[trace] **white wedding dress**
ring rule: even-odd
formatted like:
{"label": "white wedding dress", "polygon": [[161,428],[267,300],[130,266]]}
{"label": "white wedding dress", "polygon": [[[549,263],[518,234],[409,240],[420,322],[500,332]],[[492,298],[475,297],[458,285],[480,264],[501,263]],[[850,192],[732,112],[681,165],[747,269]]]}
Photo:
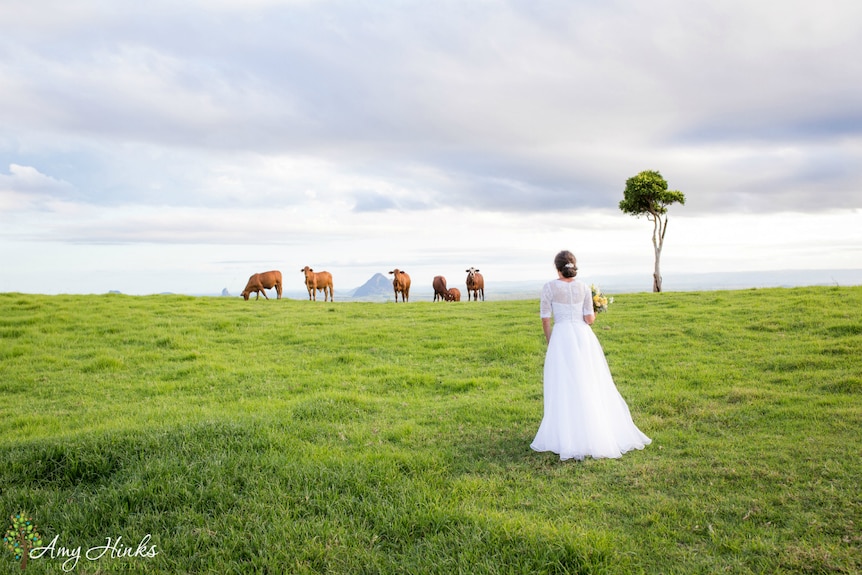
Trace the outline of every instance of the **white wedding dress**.
{"label": "white wedding dress", "polygon": [[554,324],[544,363],[544,415],[531,449],[541,452],[550,451],[559,455],[561,460],[592,458],[619,458],[624,453],[633,449],[642,449],[652,441],[635,426],[627,405],[615,386],[602,348],[590,325],[584,321],[584,316],[593,314],[591,289],[580,280],[571,281],[553,280],[543,287],[540,310],[541,318],[553,317]]}

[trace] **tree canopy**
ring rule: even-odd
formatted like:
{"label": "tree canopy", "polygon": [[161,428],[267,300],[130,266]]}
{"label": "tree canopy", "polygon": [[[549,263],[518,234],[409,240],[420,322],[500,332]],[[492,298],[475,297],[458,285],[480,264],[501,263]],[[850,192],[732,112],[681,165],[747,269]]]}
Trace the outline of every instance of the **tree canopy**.
{"label": "tree canopy", "polygon": [[620,211],[637,216],[647,215],[650,220],[666,213],[668,206],[674,203],[685,204],[685,197],[682,192],[674,190],[668,190],[668,183],[657,170],[645,170],[627,180],[624,192],[624,198],[619,204]]}

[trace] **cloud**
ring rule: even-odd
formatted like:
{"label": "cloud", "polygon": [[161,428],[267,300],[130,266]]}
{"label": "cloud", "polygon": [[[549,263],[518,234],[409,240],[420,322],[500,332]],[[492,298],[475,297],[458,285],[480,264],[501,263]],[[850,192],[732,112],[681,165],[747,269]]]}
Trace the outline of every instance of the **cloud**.
{"label": "cloud", "polygon": [[0,207],[5,212],[46,209],[49,205],[62,201],[67,196],[74,191],[74,187],[67,182],[42,174],[35,167],[18,165],[13,163],[9,167],[9,174],[0,173]]}
{"label": "cloud", "polygon": [[12,191],[24,193],[33,193],[45,195],[58,195],[67,191],[71,188],[70,184],[43,174],[39,172],[36,168],[29,166],[22,166],[13,163],[9,167],[9,175],[0,173],[0,189],[7,191]]}
{"label": "cloud", "polygon": [[39,232],[78,242],[246,242],[256,227],[267,241],[284,242],[284,230],[338,229],[371,235],[373,218],[401,216],[419,226],[449,209],[465,215],[465,220],[550,216],[552,223],[588,213],[616,213],[626,178],[646,169],[657,169],[688,198],[679,215],[818,212],[862,207],[862,62],[862,5],[852,0],[742,2],[540,2],[349,3],[327,0],[312,2],[157,2],[125,6],[93,0],[74,3],[9,1],[0,6],[0,164],[13,166],[0,179],[3,207],[20,215],[33,208],[77,216],[47,221]]}

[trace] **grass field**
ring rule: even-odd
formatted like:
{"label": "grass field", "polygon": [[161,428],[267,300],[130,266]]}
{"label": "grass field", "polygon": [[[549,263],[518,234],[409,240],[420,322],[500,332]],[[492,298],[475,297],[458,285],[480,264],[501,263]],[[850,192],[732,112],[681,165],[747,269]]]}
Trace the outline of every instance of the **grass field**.
{"label": "grass field", "polygon": [[[64,566],[78,573],[490,573],[861,573],[862,566],[862,286],[620,295],[594,327],[635,421],[654,443],[619,460],[566,461],[528,449],[542,415],[543,340],[536,301],[385,304],[165,297],[0,295],[0,512],[8,525],[19,510],[32,518],[50,551],[28,563],[26,573],[61,573]],[[3,548],[0,573],[21,572],[13,553]]]}

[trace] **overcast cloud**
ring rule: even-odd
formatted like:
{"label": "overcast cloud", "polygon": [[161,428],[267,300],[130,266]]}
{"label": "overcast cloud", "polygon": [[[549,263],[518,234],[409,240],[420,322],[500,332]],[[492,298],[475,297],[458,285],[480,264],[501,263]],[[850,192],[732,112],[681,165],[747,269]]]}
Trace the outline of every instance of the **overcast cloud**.
{"label": "overcast cloud", "polygon": [[[858,0],[626,1],[229,1],[154,2],[3,0],[0,9],[0,253],[5,262],[0,291],[212,292],[226,286],[236,293],[256,267],[339,267],[352,288],[375,272],[400,267],[460,274],[463,266],[482,265],[507,279],[545,272],[557,249],[572,248],[603,273],[651,270],[650,226],[617,210],[626,179],[645,169],[659,169],[672,187],[686,193],[686,205],[672,207],[665,270],[705,271],[719,265],[740,269],[803,267],[860,268],[862,257],[862,12]],[[47,270],[60,271],[60,286],[32,286]],[[179,269],[196,273],[211,285],[192,288],[199,281],[171,279]],[[800,237],[799,221],[814,222],[810,237]],[[802,259],[795,241],[813,251]]]}

